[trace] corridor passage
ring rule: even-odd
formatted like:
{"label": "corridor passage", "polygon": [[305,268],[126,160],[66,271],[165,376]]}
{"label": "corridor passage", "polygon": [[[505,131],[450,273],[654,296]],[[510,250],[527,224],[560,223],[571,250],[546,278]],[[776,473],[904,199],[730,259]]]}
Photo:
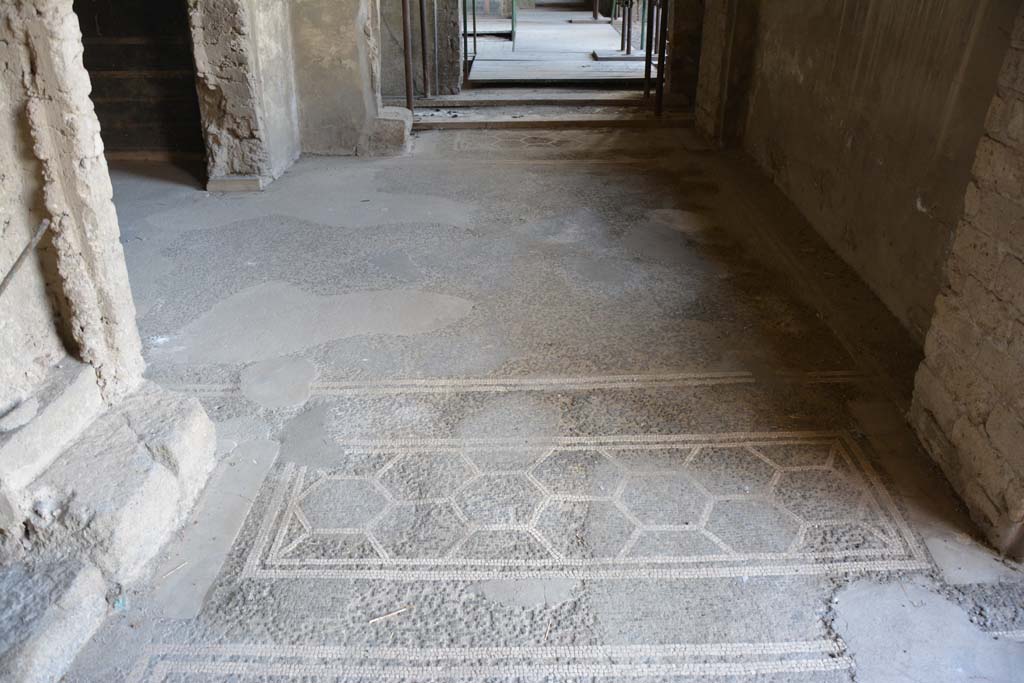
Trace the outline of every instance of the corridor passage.
{"label": "corridor passage", "polygon": [[1019,571],[968,538],[966,517],[903,421],[919,353],[895,319],[749,162],[708,149],[689,130],[433,131],[418,134],[412,154],[392,159],[304,158],[263,193],[220,195],[201,192],[180,170],[151,164],[113,167],[115,196],[150,380],[199,399],[217,425],[219,464],[192,518],[160,559],[151,583],[113,598],[117,610],[79,657],[67,680],[197,683],[429,681],[729,681],[822,682],[891,680],[892,671],[913,671],[918,680],[1010,680],[1024,649],[1024,582]]}

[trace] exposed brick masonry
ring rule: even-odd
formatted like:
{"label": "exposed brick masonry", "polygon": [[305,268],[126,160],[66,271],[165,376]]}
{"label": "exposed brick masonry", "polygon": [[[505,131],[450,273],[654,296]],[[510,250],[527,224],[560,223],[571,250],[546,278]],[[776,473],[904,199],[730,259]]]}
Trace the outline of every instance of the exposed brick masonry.
{"label": "exposed brick masonry", "polygon": [[964,211],[946,267],[947,281],[936,302],[936,310],[925,344],[926,359],[918,371],[911,419],[925,444],[972,511],[973,516],[1000,549],[1016,557],[1024,553],[1024,7],[1017,17],[1013,38],[987,118],[985,135],[979,144],[971,182],[967,189]]}

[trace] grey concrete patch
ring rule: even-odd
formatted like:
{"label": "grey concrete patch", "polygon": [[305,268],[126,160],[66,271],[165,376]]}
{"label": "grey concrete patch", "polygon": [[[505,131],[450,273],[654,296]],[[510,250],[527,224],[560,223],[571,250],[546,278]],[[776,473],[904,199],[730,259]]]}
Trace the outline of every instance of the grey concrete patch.
{"label": "grey concrete patch", "polygon": [[191,619],[198,615],[207,592],[218,574],[266,475],[278,454],[280,445],[275,441],[255,440],[240,444],[214,471],[207,487],[186,523],[184,530],[160,560],[154,573],[153,590],[154,605],[163,617],[173,619]]}
{"label": "grey concrete patch", "polygon": [[965,612],[918,581],[903,581],[883,584],[861,579],[843,589],[835,598],[836,616],[833,626],[846,643],[856,663],[856,680],[860,683],[959,683],[963,681],[988,681],[994,683],[1012,683],[1019,680],[1024,662],[1024,644],[998,639],[981,631],[969,621]]}
{"label": "grey concrete patch", "polygon": [[990,583],[1006,580],[1024,580],[1024,573],[1006,563],[990,549],[983,546],[969,537],[961,535],[944,537],[925,537],[925,543],[933,559],[938,566],[946,582],[956,585],[961,584]]}
{"label": "grey concrete patch", "polygon": [[240,388],[245,397],[266,408],[275,409],[304,404],[310,395],[310,386],[317,376],[316,366],[302,358],[278,358],[255,363],[246,367],[241,374]]}
{"label": "grey concrete patch", "polygon": [[282,447],[286,457],[290,461],[313,467],[328,467],[336,462],[337,446],[327,429],[330,418],[330,411],[326,406],[318,405],[309,407],[287,423],[281,433]]}
{"label": "grey concrete patch", "polygon": [[478,583],[470,589],[487,599],[507,605],[522,608],[553,607],[573,599],[583,587],[582,581],[567,579],[542,579],[506,580],[495,579]]}
{"label": "grey concrete patch", "polygon": [[259,418],[249,415],[239,416],[216,424],[217,446],[217,457],[221,458],[230,453],[240,444],[246,441],[262,440],[268,439],[271,433],[271,426]]}
{"label": "grey concrete patch", "polygon": [[153,356],[183,363],[227,363],[265,360],[305,349],[330,340],[369,334],[410,335],[436,330],[465,316],[472,308],[472,302],[457,297],[414,290],[386,290],[319,297],[287,283],[274,282],[252,287],[222,301],[181,330],[173,345],[152,350]]}

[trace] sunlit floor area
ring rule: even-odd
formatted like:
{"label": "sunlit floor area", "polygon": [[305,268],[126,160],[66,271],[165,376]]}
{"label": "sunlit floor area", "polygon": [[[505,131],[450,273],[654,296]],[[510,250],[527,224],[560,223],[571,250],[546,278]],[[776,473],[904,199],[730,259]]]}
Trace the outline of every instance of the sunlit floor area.
{"label": "sunlit floor area", "polygon": [[113,168],[114,190],[150,379],[200,401],[217,424],[218,465],[192,517],[160,557],[151,581],[119,597],[117,610],[76,661],[67,681],[570,681],[890,681],[891,671],[913,671],[919,680],[1011,680],[1024,650],[1024,574],[971,539],[966,516],[902,419],[919,353],[899,324],[769,183],[740,158],[712,151],[687,130],[506,131],[420,132],[410,156],[387,159],[304,158],[262,194],[208,195],[174,167],[137,164]]}

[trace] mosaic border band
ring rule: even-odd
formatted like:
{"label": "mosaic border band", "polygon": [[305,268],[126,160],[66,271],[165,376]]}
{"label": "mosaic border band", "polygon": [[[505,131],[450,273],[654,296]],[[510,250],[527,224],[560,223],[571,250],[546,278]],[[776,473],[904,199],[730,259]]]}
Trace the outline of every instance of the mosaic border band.
{"label": "mosaic border band", "polygon": [[773,674],[848,671],[854,664],[838,644],[824,640],[769,643],[727,643],[603,646],[542,646],[437,648],[296,646],[232,644],[226,645],[151,645],[129,676],[131,683],[162,683],[173,675],[221,677],[232,676],[234,680],[273,677],[306,681],[313,677],[340,682],[350,678],[361,680],[565,680],[622,679],[671,676],[676,678],[757,677]]}
{"label": "mosaic border band", "polygon": [[[744,371],[655,373],[649,374],[617,374],[585,376],[442,378],[408,378],[369,380],[321,381],[311,384],[311,394],[315,396],[467,393],[502,393],[518,391],[557,391],[619,389],[642,389],[747,384],[763,382],[786,382],[804,384],[846,384],[864,381],[868,376],[855,371],[839,370],[835,371],[755,373]],[[239,385],[230,383],[166,383],[167,389],[199,396],[228,396],[242,394]]]}

